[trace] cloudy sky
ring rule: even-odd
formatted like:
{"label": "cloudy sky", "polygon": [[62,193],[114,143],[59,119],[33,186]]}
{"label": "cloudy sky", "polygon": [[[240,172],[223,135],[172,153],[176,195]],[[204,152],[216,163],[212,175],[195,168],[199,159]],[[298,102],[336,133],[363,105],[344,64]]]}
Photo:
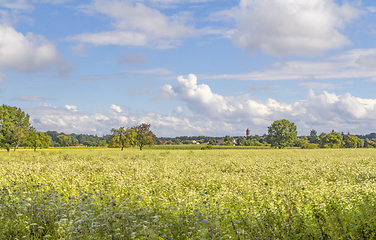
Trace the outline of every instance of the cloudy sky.
{"label": "cloudy sky", "polygon": [[267,133],[267,127],[275,120],[286,118],[297,125],[299,135],[308,135],[311,129],[323,132],[335,131],[356,134],[376,132],[376,2],[371,0],[130,0],[0,0],[0,99],[3,104],[19,107],[31,116],[33,126],[40,131],[54,130],[67,133],[109,134],[112,127],[130,127],[143,122],[150,123],[157,136],[207,135],[212,136],[243,136],[248,127],[253,135]]}

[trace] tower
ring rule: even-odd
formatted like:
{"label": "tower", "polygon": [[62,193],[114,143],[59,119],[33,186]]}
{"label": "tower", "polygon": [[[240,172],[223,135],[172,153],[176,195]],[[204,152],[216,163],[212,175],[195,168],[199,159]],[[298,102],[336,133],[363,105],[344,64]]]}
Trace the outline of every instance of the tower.
{"label": "tower", "polygon": [[246,134],[247,137],[250,136],[250,131],[247,127]]}

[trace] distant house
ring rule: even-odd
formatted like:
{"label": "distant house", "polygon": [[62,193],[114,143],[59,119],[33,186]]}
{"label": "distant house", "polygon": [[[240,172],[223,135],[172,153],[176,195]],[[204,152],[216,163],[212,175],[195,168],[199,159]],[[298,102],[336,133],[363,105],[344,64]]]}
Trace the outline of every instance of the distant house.
{"label": "distant house", "polygon": [[197,140],[193,140],[192,143],[193,144],[199,144],[201,143]]}
{"label": "distant house", "polygon": [[161,142],[160,140],[161,144],[165,144],[169,141],[165,140],[161,140]]}
{"label": "distant house", "polygon": [[365,148],[369,146],[370,145],[371,145],[375,146],[376,144],[374,141],[364,141],[364,146]]}
{"label": "distant house", "polygon": [[217,145],[219,145],[225,142],[223,141],[225,140],[217,140]]}

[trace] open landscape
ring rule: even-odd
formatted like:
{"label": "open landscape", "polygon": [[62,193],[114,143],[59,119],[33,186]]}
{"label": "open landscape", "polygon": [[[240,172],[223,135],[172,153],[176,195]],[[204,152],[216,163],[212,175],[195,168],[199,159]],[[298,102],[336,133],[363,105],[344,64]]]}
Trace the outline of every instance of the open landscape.
{"label": "open landscape", "polygon": [[0,151],[0,239],[189,239],[374,239],[376,224],[376,149],[233,149],[204,151],[200,150],[157,150],[149,147],[140,152],[136,147],[122,150],[116,149],[39,150],[35,153],[31,150]]}
{"label": "open landscape", "polygon": [[78,239],[115,240],[249,240],[330,240],[376,239],[376,0],[62,0],[0,0],[0,240]]}

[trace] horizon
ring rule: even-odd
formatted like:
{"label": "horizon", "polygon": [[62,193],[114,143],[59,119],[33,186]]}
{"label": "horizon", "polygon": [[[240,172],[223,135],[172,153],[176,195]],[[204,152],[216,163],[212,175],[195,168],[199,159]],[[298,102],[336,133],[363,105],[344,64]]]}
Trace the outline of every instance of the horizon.
{"label": "horizon", "polygon": [[38,131],[77,132],[94,135],[105,135],[112,128],[137,125],[143,122],[151,124],[153,132],[159,136],[200,136],[241,136],[248,127],[254,135],[263,135],[274,120],[285,119],[295,123],[301,135],[309,135],[310,129],[315,129],[318,133],[331,131],[356,133],[361,136],[376,131],[376,26],[376,2],[369,0],[356,1],[332,0],[300,1],[260,0],[219,1],[207,0],[85,0],[81,1],[61,0],[0,0],[0,96],[3,104],[20,108],[31,117],[30,122]]}

